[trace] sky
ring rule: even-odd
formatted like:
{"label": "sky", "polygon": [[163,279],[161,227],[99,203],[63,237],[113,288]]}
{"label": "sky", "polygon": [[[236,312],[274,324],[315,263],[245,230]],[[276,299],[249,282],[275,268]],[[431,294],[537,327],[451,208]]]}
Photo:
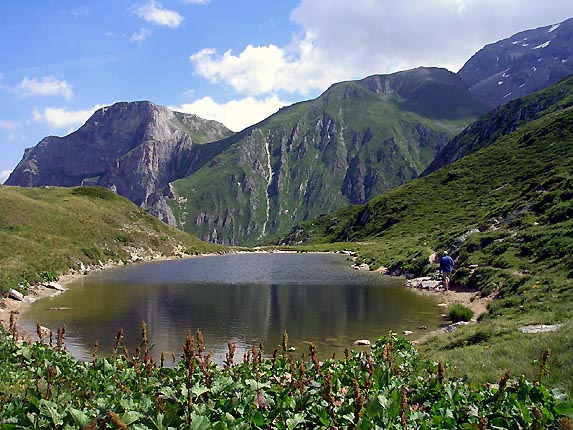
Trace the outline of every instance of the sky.
{"label": "sky", "polygon": [[115,0],[5,0],[0,3],[0,182],[4,181],[23,156],[25,148],[32,147],[47,135],[64,136],[79,128],[98,108],[121,101],[147,100],[177,110],[220,121],[235,132],[268,117],[283,106],[317,97],[333,83],[424,66],[444,67],[455,72],[475,53],[485,45],[508,37],[520,31],[558,23],[573,16],[573,2],[568,0]]}

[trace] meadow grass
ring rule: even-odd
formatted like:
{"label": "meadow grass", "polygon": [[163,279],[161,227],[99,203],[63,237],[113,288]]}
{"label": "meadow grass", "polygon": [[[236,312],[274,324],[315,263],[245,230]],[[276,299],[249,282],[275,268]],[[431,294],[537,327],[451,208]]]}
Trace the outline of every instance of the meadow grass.
{"label": "meadow grass", "polygon": [[70,269],[79,270],[81,266],[97,265],[111,261],[115,263],[131,261],[140,257],[187,255],[223,251],[224,247],[202,242],[192,236],[168,226],[145,212],[126,199],[102,188],[92,187],[62,188],[53,187],[27,188],[0,186],[0,291],[5,292],[8,288],[28,285],[47,280],[53,280]]}

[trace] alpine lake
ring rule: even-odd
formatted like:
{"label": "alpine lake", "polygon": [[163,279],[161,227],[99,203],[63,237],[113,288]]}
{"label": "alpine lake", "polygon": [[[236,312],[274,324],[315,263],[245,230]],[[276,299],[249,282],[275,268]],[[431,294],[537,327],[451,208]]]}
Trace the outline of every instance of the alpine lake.
{"label": "alpine lake", "polygon": [[224,363],[228,340],[236,345],[235,362],[240,361],[247,352],[262,342],[264,354],[269,357],[277,347],[280,351],[284,332],[288,332],[288,343],[295,355],[308,354],[311,342],[316,345],[319,357],[344,357],[344,350],[366,348],[352,345],[358,339],[375,340],[391,331],[401,334],[405,330],[413,331],[408,337],[413,339],[439,327],[442,319],[435,297],[422,295],[403,286],[404,280],[366,271],[353,270],[347,256],[336,254],[302,253],[242,253],[220,256],[206,256],[175,260],[146,263],[94,272],[69,284],[66,292],[34,302],[20,320],[26,330],[35,333],[37,322],[55,332],[66,324],[65,345],[72,355],[81,360],[91,360],[94,342],[98,341],[98,355],[110,355],[115,347],[118,330],[124,328],[123,342],[132,356],[141,341],[142,321],[146,322],[147,334],[154,358],[159,362],[160,353],[165,352],[167,366],[180,358],[187,333],[201,329],[207,353],[212,353],[212,362]]}

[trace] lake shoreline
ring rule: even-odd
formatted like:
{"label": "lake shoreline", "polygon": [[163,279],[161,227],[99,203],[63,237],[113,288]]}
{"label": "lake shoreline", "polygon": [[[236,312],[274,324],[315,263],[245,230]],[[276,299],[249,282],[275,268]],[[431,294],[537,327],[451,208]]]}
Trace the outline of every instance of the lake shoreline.
{"label": "lake shoreline", "polygon": [[[19,338],[30,342],[36,339],[37,335],[26,330],[18,323],[19,317],[27,311],[31,304],[39,300],[55,296],[63,292],[49,287],[44,284],[37,284],[29,288],[28,293],[22,301],[9,298],[0,298],[0,322],[6,331],[9,327],[11,311],[15,313],[15,322]],[[475,319],[487,311],[487,304],[493,299],[489,297],[481,298],[476,292],[458,291],[454,290],[445,291],[425,290],[408,286],[406,278],[402,287],[412,289],[417,293],[422,295],[436,297],[439,302],[436,306],[444,307],[444,313],[449,305],[461,303],[474,311]],[[85,277],[94,271],[99,271],[126,266],[125,262],[107,262],[109,263],[94,266],[81,271],[72,269],[66,274],[59,276],[57,281],[65,291],[69,284]],[[177,257],[155,256],[138,259],[127,264],[157,262],[220,255],[211,253],[207,254],[179,256]],[[259,249],[251,251],[242,250],[231,252],[236,254],[251,253],[297,253],[297,251],[271,251]],[[419,338],[415,342],[420,342],[429,337],[446,333],[443,327],[430,331]],[[395,277],[381,270],[377,270],[378,273],[393,277]],[[411,329],[417,331],[417,326]]]}
{"label": "lake shoreline", "polygon": [[13,311],[15,316],[14,320],[19,339],[31,342],[35,341],[37,337],[36,333],[31,333],[18,323],[19,316],[25,313],[29,308],[31,304],[39,300],[56,296],[64,292],[69,284],[85,277],[95,271],[99,271],[122,267],[133,264],[165,261],[218,255],[220,254],[206,253],[208,254],[190,255],[168,256],[161,255],[140,257],[128,262],[118,262],[108,261],[108,263],[87,267],[82,270],[70,269],[67,274],[59,275],[56,282],[64,289],[59,290],[46,286],[47,283],[36,284],[29,287],[27,293],[22,301],[7,297],[0,298],[0,323],[7,332],[10,325],[10,316]]}

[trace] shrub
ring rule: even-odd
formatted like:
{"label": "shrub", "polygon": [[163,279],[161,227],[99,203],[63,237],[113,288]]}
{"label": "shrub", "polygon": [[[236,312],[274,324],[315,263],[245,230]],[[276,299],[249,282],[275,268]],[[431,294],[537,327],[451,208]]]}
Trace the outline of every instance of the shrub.
{"label": "shrub", "polygon": [[75,188],[71,193],[75,195],[85,196],[93,198],[99,198],[105,200],[114,200],[119,197],[112,191],[108,189],[102,187],[92,186],[81,186]]}
{"label": "shrub", "polygon": [[449,316],[453,323],[464,321],[469,321],[473,318],[474,314],[472,310],[465,306],[461,304],[453,304],[449,309]]}

